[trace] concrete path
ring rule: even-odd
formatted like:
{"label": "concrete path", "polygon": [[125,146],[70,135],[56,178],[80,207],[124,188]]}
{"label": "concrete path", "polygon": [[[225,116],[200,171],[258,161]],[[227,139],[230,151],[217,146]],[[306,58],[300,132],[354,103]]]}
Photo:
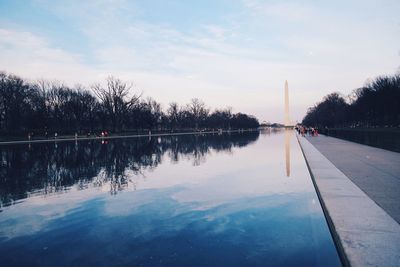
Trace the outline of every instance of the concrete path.
{"label": "concrete path", "polygon": [[374,201],[400,224],[400,153],[385,150],[331,137],[321,135],[317,137],[306,137],[310,142],[327,158],[340,170]]}
{"label": "concrete path", "polygon": [[[343,259],[343,263],[352,267],[365,266],[400,266],[400,225],[357,186],[342,172],[337,168],[323,155],[305,138],[297,136],[305,157],[312,178],[322,206],[333,236]],[[347,157],[347,152],[339,149],[336,156]],[[318,137],[323,143],[324,137]]]}

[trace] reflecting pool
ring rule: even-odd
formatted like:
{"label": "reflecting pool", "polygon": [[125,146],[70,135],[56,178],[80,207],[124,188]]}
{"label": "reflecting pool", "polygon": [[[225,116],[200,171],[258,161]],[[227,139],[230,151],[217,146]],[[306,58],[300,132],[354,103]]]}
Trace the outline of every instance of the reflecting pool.
{"label": "reflecting pool", "polygon": [[0,266],[340,266],[340,262],[319,202],[294,132],[290,130],[273,131],[153,137],[32,144],[28,145],[0,146]]}

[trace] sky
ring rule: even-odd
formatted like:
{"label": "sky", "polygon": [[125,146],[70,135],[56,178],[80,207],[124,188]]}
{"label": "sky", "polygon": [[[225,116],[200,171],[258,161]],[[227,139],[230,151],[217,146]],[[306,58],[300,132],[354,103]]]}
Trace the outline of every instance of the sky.
{"label": "sky", "polygon": [[0,70],[19,75],[32,81],[39,79],[60,80],[69,85],[81,84],[89,88],[93,83],[105,80],[107,76],[112,75],[134,84],[134,90],[159,101],[166,109],[170,102],[187,103],[193,98],[201,98],[211,109],[229,107],[235,112],[243,112],[255,115],[261,121],[284,122],[284,82],[288,79],[290,100],[290,116],[293,121],[301,121],[308,108],[323,98],[326,94],[336,91],[346,95],[379,75],[392,75],[400,72],[400,0],[328,1],[197,0],[26,0],[0,0]]}

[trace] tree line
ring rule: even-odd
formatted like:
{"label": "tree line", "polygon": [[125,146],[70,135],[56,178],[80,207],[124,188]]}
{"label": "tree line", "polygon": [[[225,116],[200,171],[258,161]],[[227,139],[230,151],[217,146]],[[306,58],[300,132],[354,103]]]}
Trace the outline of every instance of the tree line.
{"label": "tree line", "polygon": [[381,76],[367,83],[363,87],[356,89],[348,96],[344,96],[339,93],[335,92],[325,96],[321,102],[308,109],[307,113],[302,122],[303,125],[317,127],[326,127],[330,128],[335,127],[400,127],[400,73],[393,76]]}
{"label": "tree line", "polygon": [[105,84],[97,83],[87,88],[80,85],[70,87],[61,82],[41,80],[34,82],[27,81],[18,76],[4,72],[0,72],[0,135],[23,135],[29,132],[36,133],[40,135],[58,133],[68,134],[77,133],[81,134],[94,133],[105,130],[112,132],[121,132],[133,130],[149,130],[156,129],[160,130],[205,129],[229,128],[234,129],[255,128],[259,126],[258,120],[253,116],[242,113],[233,113],[230,108],[211,110],[206,106],[204,102],[196,98],[192,99],[186,106],[173,102],[164,110],[159,102],[150,97],[145,98],[139,93],[134,93],[133,85],[112,76],[108,77]]}

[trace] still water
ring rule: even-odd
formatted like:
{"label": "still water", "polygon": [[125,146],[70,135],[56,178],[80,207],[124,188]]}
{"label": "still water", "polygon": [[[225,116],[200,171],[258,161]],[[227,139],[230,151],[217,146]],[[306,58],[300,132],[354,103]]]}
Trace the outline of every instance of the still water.
{"label": "still water", "polygon": [[340,262],[319,202],[294,132],[287,130],[242,133],[193,135],[160,137],[49,143],[9,146],[0,146],[0,266],[340,266]]}

